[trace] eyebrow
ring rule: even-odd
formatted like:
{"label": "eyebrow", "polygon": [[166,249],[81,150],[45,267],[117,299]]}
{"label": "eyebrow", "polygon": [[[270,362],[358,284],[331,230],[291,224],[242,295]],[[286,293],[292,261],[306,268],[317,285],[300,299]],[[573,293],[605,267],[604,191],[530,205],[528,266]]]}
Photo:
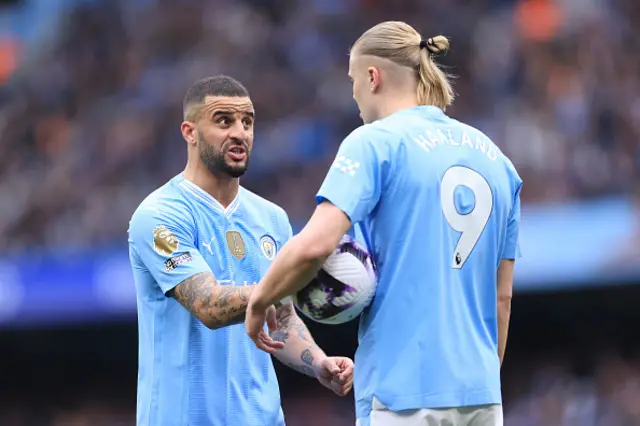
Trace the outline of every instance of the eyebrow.
{"label": "eyebrow", "polygon": [[[229,110],[217,110],[213,113],[212,117],[214,117],[222,115],[232,115],[239,111]],[[253,118],[255,117],[255,112],[253,111],[240,111],[240,112],[248,115]]]}

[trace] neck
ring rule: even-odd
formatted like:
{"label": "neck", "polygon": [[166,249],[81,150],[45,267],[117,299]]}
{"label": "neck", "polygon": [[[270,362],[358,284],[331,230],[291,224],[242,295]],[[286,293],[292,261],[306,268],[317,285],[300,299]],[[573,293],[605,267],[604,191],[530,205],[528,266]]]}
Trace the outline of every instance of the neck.
{"label": "neck", "polygon": [[226,209],[236,197],[239,190],[239,178],[234,178],[226,175],[213,173],[200,162],[188,161],[184,173],[185,178],[202,189],[214,198]]}
{"label": "neck", "polygon": [[383,100],[382,100],[379,112],[379,118],[385,118],[399,111],[416,107],[418,104],[417,99],[415,95],[408,95],[400,97],[396,96],[388,96]]}

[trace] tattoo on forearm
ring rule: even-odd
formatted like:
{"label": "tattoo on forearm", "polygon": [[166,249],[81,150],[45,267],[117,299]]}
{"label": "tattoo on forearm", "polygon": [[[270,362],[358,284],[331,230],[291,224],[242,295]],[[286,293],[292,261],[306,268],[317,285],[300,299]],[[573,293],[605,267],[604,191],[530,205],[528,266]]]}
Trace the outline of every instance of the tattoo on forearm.
{"label": "tattoo on forearm", "polygon": [[292,304],[286,304],[278,307],[276,315],[277,325],[277,329],[271,335],[272,339],[285,343],[292,335],[295,332],[300,341],[306,342],[308,347],[300,353],[300,362],[290,362],[287,360],[283,360],[286,365],[295,370],[301,373],[312,377],[316,377],[315,373],[312,367],[314,359],[312,351],[318,347],[313,340],[304,322],[296,315],[295,310]]}
{"label": "tattoo on forearm", "polygon": [[277,308],[276,313],[276,319],[277,327],[275,331],[271,334],[272,339],[283,343],[287,343],[286,342],[290,335],[291,324],[295,318],[295,313],[291,304],[286,305],[281,305]]}
{"label": "tattoo on forearm", "polygon": [[277,309],[276,319],[277,321],[277,330],[272,335],[273,339],[279,338],[284,343],[290,335],[290,332],[295,330],[298,338],[306,342],[313,343],[313,340],[306,326],[296,314],[292,304],[288,304],[282,305]]}
{"label": "tattoo on forearm", "polygon": [[250,287],[230,286],[222,286],[217,283],[214,276],[209,272],[204,272],[193,275],[174,288],[172,295],[176,300],[209,327],[216,328],[243,322],[250,294]]}
{"label": "tattoo on forearm", "polygon": [[281,330],[277,330],[271,334],[271,338],[275,341],[285,343],[286,341],[289,337],[289,333],[285,331]]}
{"label": "tattoo on forearm", "polygon": [[301,354],[301,359],[304,364],[311,366],[313,363],[314,358],[310,350],[311,349],[305,349]]}
{"label": "tattoo on forearm", "polygon": [[314,358],[311,351],[308,347],[307,349],[303,350],[300,356],[302,363],[286,363],[289,367],[301,373],[313,377],[317,377],[312,367]]}
{"label": "tattoo on forearm", "polygon": [[304,341],[308,342],[313,343],[313,341],[307,328],[304,324],[300,322],[300,323],[295,326],[299,338]]}

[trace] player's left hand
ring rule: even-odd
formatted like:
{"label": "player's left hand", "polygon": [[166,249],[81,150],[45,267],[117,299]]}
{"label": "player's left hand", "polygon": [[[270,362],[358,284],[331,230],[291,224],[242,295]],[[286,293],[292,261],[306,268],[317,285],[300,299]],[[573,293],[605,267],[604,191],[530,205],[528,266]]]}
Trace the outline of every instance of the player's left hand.
{"label": "player's left hand", "polygon": [[284,347],[284,343],[272,339],[264,329],[264,324],[266,322],[270,331],[276,330],[276,308],[272,305],[265,310],[258,309],[250,303],[247,308],[245,316],[245,327],[248,334],[259,349],[271,354]]}
{"label": "player's left hand", "polygon": [[340,396],[345,396],[350,392],[353,383],[354,363],[350,358],[344,357],[325,357],[314,369],[318,380],[321,384]]}

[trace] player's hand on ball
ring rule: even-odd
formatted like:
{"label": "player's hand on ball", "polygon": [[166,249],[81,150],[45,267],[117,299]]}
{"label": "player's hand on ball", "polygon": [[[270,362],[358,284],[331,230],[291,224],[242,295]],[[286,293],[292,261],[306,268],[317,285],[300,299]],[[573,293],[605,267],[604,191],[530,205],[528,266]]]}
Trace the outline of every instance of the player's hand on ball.
{"label": "player's hand on ball", "polygon": [[264,324],[267,323],[269,331],[274,331],[276,328],[276,308],[272,305],[265,310],[256,309],[252,304],[249,304],[246,311],[245,320],[245,327],[248,334],[259,349],[271,354],[284,347],[284,343],[273,340],[268,333],[264,329]]}
{"label": "player's hand on ball", "polygon": [[345,357],[325,357],[318,365],[315,370],[318,381],[324,386],[330,389],[339,396],[344,396],[348,394],[352,387],[353,381],[354,365],[352,359]]}

